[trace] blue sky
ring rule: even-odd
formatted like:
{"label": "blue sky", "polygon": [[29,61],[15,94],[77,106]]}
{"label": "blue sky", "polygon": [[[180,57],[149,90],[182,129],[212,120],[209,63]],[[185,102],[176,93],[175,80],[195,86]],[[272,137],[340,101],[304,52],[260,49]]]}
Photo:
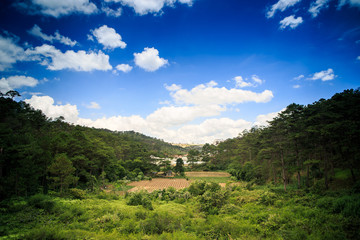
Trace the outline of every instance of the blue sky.
{"label": "blue sky", "polygon": [[4,0],[0,4],[0,91],[16,90],[22,94],[21,98],[37,109],[41,109],[49,118],[64,116],[66,121],[76,124],[119,131],[133,130],[174,143],[204,143],[236,136],[245,129],[264,124],[291,103],[308,104],[350,88],[358,88],[360,81],[360,0],[277,0],[270,1],[206,0],[75,0],[71,1],[43,0],[15,1]]}

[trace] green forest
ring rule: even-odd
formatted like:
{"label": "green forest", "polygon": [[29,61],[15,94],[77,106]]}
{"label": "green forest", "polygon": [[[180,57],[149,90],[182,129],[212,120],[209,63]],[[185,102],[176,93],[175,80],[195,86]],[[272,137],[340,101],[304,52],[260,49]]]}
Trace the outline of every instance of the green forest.
{"label": "green forest", "polygon": [[[349,89],[336,94],[329,99],[321,99],[309,105],[290,104],[265,127],[258,126],[240,133],[236,138],[228,139],[216,145],[206,144],[200,149],[186,149],[134,132],[118,132],[71,125],[62,118],[50,119],[24,102],[14,100],[19,93],[12,91],[0,96],[0,239],[312,239],[360,239],[360,90]],[[171,179],[184,178],[190,182],[189,187],[178,190],[171,188],[149,192],[144,191],[126,192],[131,188],[128,183],[134,181],[153,181],[154,172],[172,170],[178,174]],[[207,178],[189,179],[185,174],[190,171],[226,171],[232,175],[225,179]],[[175,166],[155,162],[153,156],[164,158],[188,154],[188,167],[179,158]],[[223,187],[217,183],[226,181]],[[106,186],[113,186],[107,191]]]}

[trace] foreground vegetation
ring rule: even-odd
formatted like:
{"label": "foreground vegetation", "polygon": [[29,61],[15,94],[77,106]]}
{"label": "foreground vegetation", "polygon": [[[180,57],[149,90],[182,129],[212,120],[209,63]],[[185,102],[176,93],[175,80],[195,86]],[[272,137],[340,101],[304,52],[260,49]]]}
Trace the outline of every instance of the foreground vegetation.
{"label": "foreground vegetation", "polygon": [[302,239],[359,239],[360,217],[360,198],[359,189],[352,189],[342,192],[307,192],[289,186],[287,194],[279,187],[269,185],[263,186],[250,185],[243,182],[235,184],[228,183],[226,188],[221,189],[219,185],[215,183],[197,181],[191,184],[189,188],[177,191],[172,188],[162,191],[158,190],[151,193],[143,192],[138,192],[121,196],[115,193],[106,193],[90,194],[83,191],[71,191],[67,197],[61,197],[40,194],[27,198],[18,198],[1,202],[0,209],[0,239]]}

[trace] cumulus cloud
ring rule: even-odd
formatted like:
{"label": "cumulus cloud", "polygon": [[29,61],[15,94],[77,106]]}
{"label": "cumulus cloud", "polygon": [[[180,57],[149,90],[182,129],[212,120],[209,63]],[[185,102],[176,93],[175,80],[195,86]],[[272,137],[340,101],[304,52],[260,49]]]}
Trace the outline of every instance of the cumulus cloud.
{"label": "cumulus cloud", "polygon": [[[253,123],[240,119],[235,120],[227,118],[212,118],[204,120],[197,124],[186,124],[175,128],[173,127],[182,121],[178,121],[172,125],[170,123],[180,116],[182,111],[189,111],[195,114],[197,112],[190,109],[186,110],[184,108],[162,109],[157,110],[145,118],[137,115],[127,116],[116,116],[105,118],[105,117],[94,120],[82,118],[79,118],[79,112],[76,105],[67,104],[65,105],[56,105],[51,97],[47,96],[32,96],[31,99],[24,100],[34,108],[42,110],[47,117],[55,118],[63,116],[67,122],[90,127],[104,128],[116,131],[129,131],[131,130],[139,132],[171,142],[200,143],[212,142],[216,139],[223,139],[235,137],[245,129],[250,129]],[[160,119],[161,114],[173,114],[175,117],[170,117],[166,120]],[[183,119],[184,122],[188,123],[189,119]]]}
{"label": "cumulus cloud", "polygon": [[294,15],[290,15],[292,16],[289,16],[280,21],[280,29],[286,29],[284,28],[289,27],[293,29],[295,28],[303,22],[303,21],[302,17],[297,17],[296,19]]}
{"label": "cumulus cloud", "polygon": [[17,2],[16,6],[25,9],[27,13],[32,14],[39,14],[51,16],[57,18],[65,15],[69,15],[74,13],[83,14],[92,14],[97,12],[98,10],[95,4],[94,4],[88,0],[67,0],[63,1],[59,0],[32,0],[24,2],[18,3]]}
{"label": "cumulus cloud", "polygon": [[334,73],[333,69],[329,68],[328,70],[324,70],[319,72],[314,73],[312,77],[311,76],[310,80],[318,80],[327,81],[332,80],[336,77]]}
{"label": "cumulus cloud", "polygon": [[40,64],[46,66],[50,70],[56,70],[69,69],[77,71],[110,70],[113,68],[109,63],[109,56],[105,54],[101,51],[95,52],[86,52],[81,50],[77,52],[69,50],[64,53],[54,47],[50,45],[44,44],[44,45],[36,47],[32,49],[28,49],[24,52],[27,57],[27,60],[40,61]]}
{"label": "cumulus cloud", "polygon": [[4,37],[0,35],[0,71],[3,71],[7,69],[12,67],[12,65],[18,61],[23,60],[24,58],[24,50],[22,47],[18,46],[15,39],[11,37]]}
{"label": "cumulus cloud", "polygon": [[228,89],[224,87],[215,87],[213,81],[207,84],[201,84],[197,86],[190,90],[180,88],[174,89],[170,92],[171,97],[175,100],[176,103],[181,104],[207,105],[217,104],[219,105],[234,104],[238,104],[247,102],[251,102],[264,103],[269,101],[273,98],[273,94],[270,90],[266,90],[260,93],[253,92],[240,89]]}
{"label": "cumulus cloud", "polygon": [[179,86],[181,85],[173,84],[169,86],[165,84],[165,88],[169,91],[176,91],[181,89],[183,87]]}
{"label": "cumulus cloud", "polygon": [[173,5],[177,2],[184,4],[187,4],[188,6],[192,6],[193,2],[193,0],[105,0],[105,2],[113,2],[120,3],[123,5],[133,8],[136,13],[140,15],[144,15],[150,13],[156,14],[161,13],[163,7],[168,6],[175,6]]}
{"label": "cumulus cloud", "polygon": [[204,117],[208,117],[217,116],[222,112],[227,109],[218,105],[214,104],[215,105],[199,106],[181,106],[183,107],[175,106],[163,107],[158,109],[147,117],[146,120],[151,123],[155,123],[156,125],[160,125],[164,127],[174,126],[184,124],[192,121],[198,118]]}
{"label": "cumulus cloud", "polygon": [[111,8],[107,7],[102,7],[101,11],[102,10],[107,16],[113,17],[117,17],[121,16],[122,12],[122,8],[118,8],[115,10]]}
{"label": "cumulus cloud", "polygon": [[38,37],[44,40],[52,43],[53,41],[57,41],[63,44],[71,46],[75,46],[77,43],[77,41],[73,40],[70,39],[70,38],[60,35],[58,31],[56,31],[54,36],[48,35],[42,32],[42,30],[39,26],[35,24],[32,29],[29,30],[28,33],[36,37]]}
{"label": "cumulus cloud", "polygon": [[111,28],[106,25],[104,25],[100,27],[91,31],[94,36],[97,40],[98,42],[104,46],[104,49],[113,49],[119,47],[123,49],[125,48],[127,44],[126,43],[122,41],[122,39],[121,35],[116,32],[115,29]]}
{"label": "cumulus cloud", "polygon": [[317,16],[319,13],[321,9],[328,7],[328,5],[326,4],[328,4],[330,0],[316,0],[316,1],[312,3],[308,11],[310,12],[313,18],[317,17]]}
{"label": "cumulus cloud", "polygon": [[279,0],[278,2],[271,6],[271,8],[267,13],[267,18],[272,18],[274,15],[278,10],[282,12],[286,10],[288,8],[293,6],[297,3],[301,1],[302,0]]}
{"label": "cumulus cloud", "polygon": [[127,64],[120,64],[116,66],[116,69],[119,71],[123,71],[121,72],[127,73],[131,71],[133,67]]}
{"label": "cumulus cloud", "polygon": [[[241,103],[250,101],[257,102],[267,102],[273,97],[272,92],[267,90],[261,93],[257,93],[238,89],[229,89],[217,87],[218,85],[214,80],[208,83],[196,86],[190,90],[183,89],[181,86],[175,84],[163,86],[171,93],[172,101],[167,102],[169,106],[160,107],[148,115],[144,117],[136,115],[128,116],[119,116],[105,117],[93,120],[79,117],[79,112],[76,106],[68,104],[64,105],[55,105],[54,101],[51,97],[45,96],[41,97],[35,96],[26,101],[34,107],[40,109],[48,116],[53,118],[64,116],[66,120],[72,123],[97,128],[105,128],[118,131],[126,131],[131,130],[139,132],[171,142],[190,142],[199,143],[212,142],[216,139],[224,139],[236,136],[245,129],[251,128],[254,123],[241,119],[236,119],[222,118],[221,114],[227,110],[227,105]],[[97,108],[98,104],[94,102],[89,105]],[[258,121],[264,118],[259,117]]]}
{"label": "cumulus cloud", "polygon": [[28,99],[24,101],[29,104],[36,109],[38,109],[42,111],[46,116],[54,119],[62,116],[66,119],[65,120],[71,123],[77,123],[79,116],[78,118],[79,113],[76,105],[72,105],[68,104],[64,105],[55,105],[54,103],[54,99],[48,96],[35,96],[35,95]]}
{"label": "cumulus cloud", "polygon": [[2,93],[6,93],[7,91],[17,89],[23,87],[32,87],[36,86],[39,82],[38,80],[32,77],[23,76],[19,76],[18,75],[14,76],[11,76],[6,78],[4,77],[0,79],[0,90]]}
{"label": "cumulus cloud", "polygon": [[300,88],[302,86],[298,85],[293,85],[293,88],[296,89]]}
{"label": "cumulus cloud", "polygon": [[235,81],[236,87],[242,88],[245,87],[249,87],[253,86],[252,83],[244,81],[243,77],[241,76],[237,76],[232,79]]}
{"label": "cumulus cloud", "polygon": [[164,66],[168,64],[168,60],[159,57],[159,52],[157,49],[153,48],[144,48],[144,51],[140,53],[134,53],[134,60],[136,65],[145,70],[151,72],[155,71]]}

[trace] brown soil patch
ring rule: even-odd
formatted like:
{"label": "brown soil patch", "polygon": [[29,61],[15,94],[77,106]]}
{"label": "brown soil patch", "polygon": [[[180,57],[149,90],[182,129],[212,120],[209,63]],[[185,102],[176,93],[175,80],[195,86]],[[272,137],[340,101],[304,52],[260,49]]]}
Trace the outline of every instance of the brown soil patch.
{"label": "brown soil patch", "polygon": [[155,190],[160,190],[165,189],[170,187],[174,187],[176,189],[181,189],[185,188],[189,186],[191,182],[185,179],[175,179],[159,178],[155,178],[155,179],[129,183],[128,185],[130,186],[134,186],[135,187],[127,191],[129,192],[133,192],[141,190],[145,190],[149,192],[151,192]]}

